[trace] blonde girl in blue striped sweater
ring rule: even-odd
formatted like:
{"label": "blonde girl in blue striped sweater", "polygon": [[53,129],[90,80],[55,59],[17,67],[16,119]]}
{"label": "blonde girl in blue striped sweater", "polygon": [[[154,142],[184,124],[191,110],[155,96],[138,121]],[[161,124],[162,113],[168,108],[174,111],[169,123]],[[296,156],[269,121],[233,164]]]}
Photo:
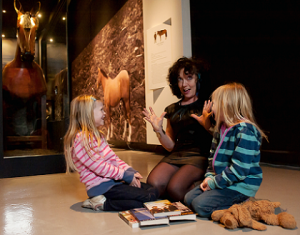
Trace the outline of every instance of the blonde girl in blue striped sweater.
{"label": "blonde girl in blue striped sweater", "polygon": [[207,129],[211,128],[208,120],[210,116],[214,117],[216,124],[214,127],[212,144],[210,152],[209,163],[204,180],[199,187],[196,187],[186,194],[184,202],[202,217],[210,217],[214,210],[226,209],[234,204],[242,202],[246,200],[250,197],[254,197],[262,181],[262,171],[260,165],[260,146],[262,141],[262,137],[267,137],[264,133],[258,126],[255,121],[250,98],[244,86],[238,83],[230,83],[217,88],[212,95],[212,101],[205,102],[202,117],[192,116],[196,119]]}

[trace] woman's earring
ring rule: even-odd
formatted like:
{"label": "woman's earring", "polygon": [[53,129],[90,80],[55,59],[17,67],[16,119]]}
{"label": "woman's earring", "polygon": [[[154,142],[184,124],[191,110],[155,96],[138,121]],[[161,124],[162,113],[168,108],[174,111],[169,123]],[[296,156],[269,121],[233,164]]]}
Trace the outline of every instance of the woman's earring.
{"label": "woman's earring", "polygon": [[200,89],[201,75],[199,72],[197,75],[198,76],[197,87],[197,91],[201,90]]}
{"label": "woman's earring", "polygon": [[198,79],[201,83],[201,75],[202,74],[198,73]]}

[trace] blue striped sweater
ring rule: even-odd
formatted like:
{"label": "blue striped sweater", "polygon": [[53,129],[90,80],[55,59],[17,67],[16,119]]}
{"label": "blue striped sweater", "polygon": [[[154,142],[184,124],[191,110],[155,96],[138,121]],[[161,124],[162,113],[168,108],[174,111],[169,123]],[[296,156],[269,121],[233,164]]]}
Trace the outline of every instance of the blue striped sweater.
{"label": "blue striped sweater", "polygon": [[243,122],[226,129],[225,126],[222,126],[220,133],[215,132],[210,152],[209,163],[205,176],[213,179],[208,181],[208,184],[211,189],[219,188],[220,189],[226,188],[237,191],[247,196],[252,197],[256,194],[262,181],[262,171],[259,164],[260,160],[260,147],[262,139],[259,131],[250,123]]}

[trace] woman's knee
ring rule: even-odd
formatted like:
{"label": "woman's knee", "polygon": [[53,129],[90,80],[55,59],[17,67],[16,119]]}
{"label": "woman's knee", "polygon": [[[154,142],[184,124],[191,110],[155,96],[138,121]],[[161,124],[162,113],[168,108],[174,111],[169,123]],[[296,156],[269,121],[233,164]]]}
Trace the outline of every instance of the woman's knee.
{"label": "woman's knee", "polygon": [[170,181],[167,187],[167,191],[170,196],[175,200],[179,201],[183,201],[184,199],[185,194],[189,191],[189,185],[185,184],[179,184],[181,183],[174,184],[174,181]]}
{"label": "woman's knee", "polygon": [[164,185],[164,184],[157,179],[155,178],[149,178],[151,179],[147,179],[147,184],[148,184],[157,189],[160,190],[163,188],[167,187],[165,186]]}
{"label": "woman's knee", "polygon": [[179,190],[171,189],[168,186],[167,191],[167,192],[170,198],[174,201],[183,201],[184,199],[184,197],[185,193]]}
{"label": "woman's knee", "polygon": [[164,194],[165,192],[166,186],[157,180],[147,180],[147,184],[151,185],[156,191],[157,197],[158,198]]}
{"label": "woman's knee", "polygon": [[152,177],[148,177],[146,183],[154,187],[158,185],[159,181],[158,183],[158,179],[157,181],[156,179]]}

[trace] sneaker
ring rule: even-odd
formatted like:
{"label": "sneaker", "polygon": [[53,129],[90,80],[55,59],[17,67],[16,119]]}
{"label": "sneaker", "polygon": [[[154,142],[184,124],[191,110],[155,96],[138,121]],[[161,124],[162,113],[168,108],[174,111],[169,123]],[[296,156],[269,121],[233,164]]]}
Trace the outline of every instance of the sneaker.
{"label": "sneaker", "polygon": [[103,210],[104,204],[106,200],[106,197],[102,195],[101,195],[91,198],[88,199],[83,202],[82,205],[83,208],[87,208],[92,209],[96,211]]}

